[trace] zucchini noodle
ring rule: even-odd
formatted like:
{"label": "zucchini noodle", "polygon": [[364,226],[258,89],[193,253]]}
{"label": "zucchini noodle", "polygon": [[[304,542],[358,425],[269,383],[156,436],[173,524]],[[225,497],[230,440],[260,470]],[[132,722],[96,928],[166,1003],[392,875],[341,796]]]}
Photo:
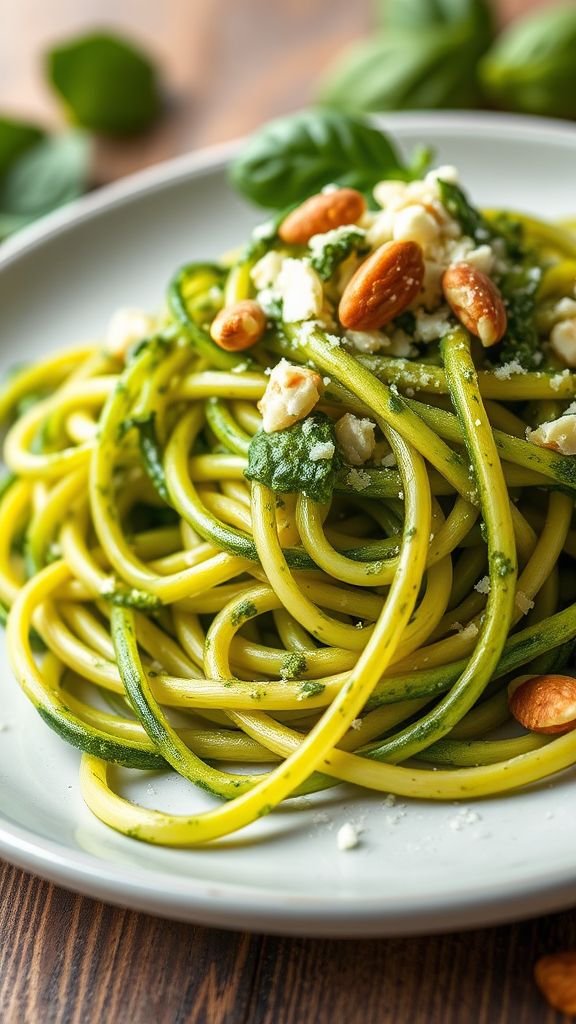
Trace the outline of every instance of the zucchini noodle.
{"label": "zucchini noodle", "polygon": [[[7,474],[0,490],[0,602],[6,618],[9,656],[17,681],[46,723],[81,752],[81,789],[87,805],[107,825],[141,841],[183,847],[214,841],[273,811],[282,801],[349,783],[368,790],[437,801],[500,795],[550,776],[576,763],[576,732],[556,737],[519,730],[508,709],[507,685],[516,676],[559,670],[569,661],[576,643],[574,591],[576,457],[531,440],[529,431],[573,415],[576,377],[553,349],[551,335],[569,310],[576,331],[576,241],[568,228],[490,211],[483,217],[495,266],[514,250],[512,283],[499,271],[510,329],[527,360],[498,356],[498,344],[487,352],[440,300],[436,333],[422,333],[437,309],[415,304],[378,332],[346,332],[336,316],[342,290],[371,247],[379,215],[367,212],[360,223],[365,249],[347,249],[321,273],[317,246],[283,243],[277,234],[261,234],[223,263],[191,263],[178,270],[169,286],[166,310],[120,350],[106,339],[54,354],[8,378],[0,397]],[[217,799],[209,811],[179,815],[140,806],[114,790],[113,764],[140,771],[173,771]],[[261,412],[281,359],[301,374],[317,373],[318,401],[284,426],[263,429]],[[267,328],[247,351],[228,351],[211,340],[211,326],[221,310],[247,300],[262,304]],[[299,319],[283,319],[291,297],[279,287],[282,266],[318,276],[322,306]],[[374,439],[367,458],[352,457],[338,429],[347,415]],[[327,233],[322,253],[345,237]],[[320,493],[306,482],[313,477],[328,488]],[[453,238],[469,240],[453,221]]]}

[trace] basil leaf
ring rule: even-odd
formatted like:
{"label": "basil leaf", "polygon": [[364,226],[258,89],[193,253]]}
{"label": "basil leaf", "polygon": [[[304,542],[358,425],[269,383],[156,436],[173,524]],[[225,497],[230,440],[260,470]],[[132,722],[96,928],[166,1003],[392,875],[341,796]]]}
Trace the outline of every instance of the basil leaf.
{"label": "basil leaf", "polygon": [[[342,461],[337,448],[333,423],[325,414],[317,413],[285,429],[269,433],[260,430],[251,440],[248,455],[248,465],[244,475],[250,480],[257,480],[276,492],[287,493],[301,493],[319,502],[327,502],[331,498],[336,472],[340,467]],[[328,458],[310,459],[310,453],[316,444],[333,445],[333,454]]]}
{"label": "basil leaf", "polygon": [[322,280],[329,280],[344,260],[354,252],[367,252],[369,248],[366,243],[366,236],[363,230],[345,225],[343,228],[336,229],[328,233],[323,245],[314,247],[310,259],[311,266],[318,274]]}
{"label": "basil leaf", "polygon": [[8,167],[29,148],[39,142],[44,137],[44,133],[40,128],[27,123],[15,121],[11,119],[0,117],[0,175],[4,174]]}
{"label": "basil leaf", "polygon": [[6,235],[82,194],[85,190],[89,168],[90,144],[86,138],[78,132],[46,139],[29,149],[12,164],[0,180],[0,237]]}
{"label": "basil leaf", "polygon": [[156,73],[153,65],[148,58],[131,44],[114,35],[96,33],[80,37],[50,51],[47,56],[48,77],[53,86],[63,99],[73,121],[91,131],[115,135],[138,133],[148,128],[158,115],[160,108],[160,97]]}
{"label": "basil leaf", "polygon": [[422,31],[397,30],[383,33],[353,45],[342,54],[328,71],[320,86],[320,99],[331,106],[354,113],[403,109],[456,108],[474,106],[481,99],[476,70],[477,60],[483,50],[471,27],[467,23],[435,27]]}
{"label": "basil leaf", "polygon": [[244,149],[232,164],[230,172],[232,182],[236,189],[257,204],[272,209],[279,209],[301,201],[331,182],[367,191],[380,180],[390,177],[407,179],[411,175],[392,143],[385,135],[363,120],[328,110],[306,110],[296,114],[275,120],[267,124],[250,138]]}
{"label": "basil leaf", "polygon": [[384,28],[414,31],[458,23],[466,23],[474,33],[479,48],[486,49],[494,35],[494,15],[491,4],[486,0],[381,0],[380,5],[381,11],[380,22]]}
{"label": "basil leaf", "polygon": [[543,9],[515,22],[501,35],[480,66],[482,82],[489,96],[496,102],[510,109],[549,116],[576,117],[576,6],[570,5]]}

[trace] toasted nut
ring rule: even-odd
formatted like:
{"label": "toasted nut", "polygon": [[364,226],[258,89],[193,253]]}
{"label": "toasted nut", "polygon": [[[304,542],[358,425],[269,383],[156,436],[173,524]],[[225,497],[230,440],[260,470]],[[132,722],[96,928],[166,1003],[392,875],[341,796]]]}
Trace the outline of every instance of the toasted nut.
{"label": "toasted nut", "polygon": [[281,224],[278,233],[281,240],[289,244],[306,244],[313,235],[322,234],[344,225],[356,223],[366,210],[366,203],[361,193],[348,187],[314,195],[290,213]]}
{"label": "toasted nut", "polygon": [[424,276],[424,263],[421,246],[412,241],[387,242],[380,247],[362,263],[349,282],[341,298],[339,308],[339,318],[345,328],[357,331],[371,331],[384,325],[401,313],[417,295],[421,288]]}
{"label": "toasted nut", "polygon": [[509,708],[515,719],[526,728],[537,733],[551,734],[568,732],[576,728],[576,679],[568,676],[558,675],[541,675],[511,683],[509,687]]}
{"label": "toasted nut", "polygon": [[465,327],[480,339],[484,347],[489,347],[500,341],[506,331],[507,317],[503,301],[498,288],[485,274],[466,263],[458,263],[448,268],[443,275],[442,283],[444,295],[453,312]]}
{"label": "toasted nut", "polygon": [[266,317],[261,307],[254,300],[243,300],[221,310],[217,315],[211,325],[210,330],[211,337],[220,348],[231,351],[240,351],[250,348],[260,340],[266,328]]}
{"label": "toasted nut", "polygon": [[544,996],[551,1006],[563,1013],[570,1015],[576,1014],[576,951],[568,951],[541,957],[536,964],[534,970],[536,983]]}

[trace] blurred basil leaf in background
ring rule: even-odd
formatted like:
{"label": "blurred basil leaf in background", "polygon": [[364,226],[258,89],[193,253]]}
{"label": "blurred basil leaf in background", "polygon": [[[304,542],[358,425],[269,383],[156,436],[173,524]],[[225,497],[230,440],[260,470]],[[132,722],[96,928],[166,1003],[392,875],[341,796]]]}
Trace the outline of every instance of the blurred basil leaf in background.
{"label": "blurred basil leaf in background", "polygon": [[477,71],[477,63],[491,43],[494,33],[491,7],[483,0],[389,0],[383,7],[381,32],[348,48],[327,72],[320,86],[319,101],[338,108],[353,111],[364,111],[470,107],[479,103],[481,94]]}
{"label": "blurred basil leaf in background", "polygon": [[43,139],[45,134],[43,130],[34,125],[4,117],[0,117],[0,175],[4,174],[10,165],[28,149]]}
{"label": "blurred basil leaf in background", "polygon": [[385,28],[415,31],[433,27],[463,23],[467,24],[477,37],[478,48],[486,49],[495,35],[494,13],[492,5],[488,0],[380,0],[379,4],[380,24]]}
{"label": "blurred basil leaf in background", "polygon": [[89,139],[81,133],[75,132],[43,139],[27,149],[18,159],[14,160],[0,178],[0,239],[54,209],[81,195],[86,190],[91,149]]}
{"label": "blurred basil leaf in background", "polygon": [[407,167],[390,139],[367,121],[329,110],[310,109],[269,122],[251,136],[231,166],[230,173],[232,182],[236,189],[258,205],[273,209],[279,209],[301,201],[330,182],[368,191],[382,178],[391,177],[408,179],[421,173],[430,154],[422,149],[415,155],[416,165]]}
{"label": "blurred basil leaf in background", "polygon": [[160,112],[161,100],[158,81],[154,65],[140,50],[126,41],[108,33],[96,33],[80,37],[52,49],[46,56],[48,77],[55,90],[59,93],[73,122],[93,132],[116,135],[129,135],[139,133],[150,127]]}
{"label": "blurred basil leaf in background", "polygon": [[572,4],[558,7],[545,8],[512,23],[498,39],[481,64],[481,77],[486,92],[496,103],[508,109],[549,116],[576,117],[576,6]]}

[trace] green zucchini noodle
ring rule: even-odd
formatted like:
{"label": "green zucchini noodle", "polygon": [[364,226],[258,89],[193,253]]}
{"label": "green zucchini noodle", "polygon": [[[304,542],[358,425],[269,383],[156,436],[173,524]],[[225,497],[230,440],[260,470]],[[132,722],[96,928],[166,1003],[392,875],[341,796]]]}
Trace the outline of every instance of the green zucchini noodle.
{"label": "green zucchini noodle", "polygon": [[[562,421],[573,431],[576,377],[550,340],[558,325],[572,321],[576,348],[576,238],[568,229],[518,215],[474,212],[485,238],[470,239],[447,202],[444,220],[461,248],[460,262],[488,256],[508,312],[508,330],[501,342],[485,350],[440,300],[424,309],[416,302],[380,331],[346,332],[336,315],[342,290],[375,242],[379,213],[365,213],[350,247],[337,253],[345,233],[332,232],[309,245],[283,242],[274,227],[218,263],[190,263],[173,276],[164,312],[141,318],[122,348],[104,340],[57,352],[9,377],[0,396],[0,415],[7,427],[3,454],[8,470],[0,498],[0,600],[7,616],[9,658],[20,685],[46,723],[82,752],[81,789],[91,811],[114,829],[146,842],[191,847],[236,831],[293,797],[351,783],[361,788],[426,800],[449,801],[501,794],[545,778],[576,763],[576,731],[554,736],[512,728],[507,696],[511,679],[562,669],[576,644],[575,530],[576,457],[537,442],[537,427]],[[142,771],[171,770],[222,800],[204,814],[180,816],[134,804],[113,790],[115,764]],[[299,373],[317,372],[318,402],[286,423],[263,429],[259,406],[282,359]],[[241,352],[224,349],[211,339],[210,328],[219,311],[244,300],[259,301],[267,318],[257,344]],[[356,459],[337,428],[347,413],[351,423],[368,422],[369,454]],[[297,275],[296,300],[314,292],[317,310],[287,319],[294,296],[279,286],[286,267]],[[332,244],[329,267],[318,262]]]}

